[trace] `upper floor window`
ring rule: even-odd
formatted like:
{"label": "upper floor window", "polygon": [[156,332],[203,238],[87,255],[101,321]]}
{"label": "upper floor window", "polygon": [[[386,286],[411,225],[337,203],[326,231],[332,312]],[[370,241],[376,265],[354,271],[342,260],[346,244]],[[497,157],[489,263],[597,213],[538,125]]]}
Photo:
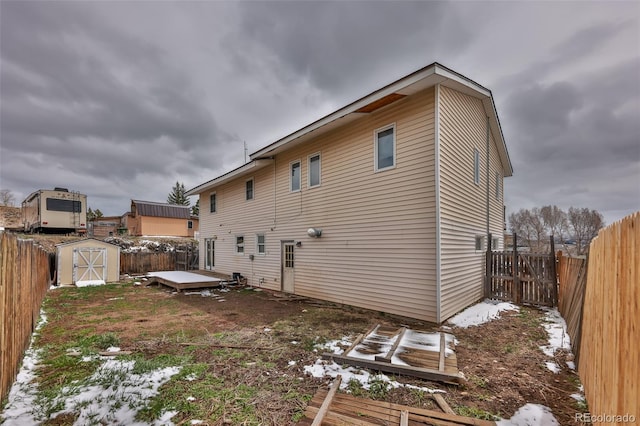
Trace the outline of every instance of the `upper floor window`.
{"label": "upper floor window", "polygon": [[478,150],[474,148],[474,183],[479,186],[480,180],[480,155]]}
{"label": "upper floor window", "polygon": [[193,229],[193,221],[189,220],[187,224],[188,225],[188,229]]}
{"label": "upper floor window", "polygon": [[216,203],[216,193],[212,193],[210,196],[210,212],[215,214],[217,206]]}
{"label": "upper floor window", "polygon": [[301,161],[296,161],[291,163],[290,168],[290,191],[295,192],[300,191],[301,187]]}
{"label": "upper floor window", "polygon": [[308,175],[309,183],[309,187],[319,186],[321,182],[321,160],[319,152],[318,154],[314,154],[310,156],[308,160],[309,164],[308,170],[309,176]]}
{"label": "upper floor window", "polygon": [[246,200],[252,200],[254,197],[254,181],[255,180],[251,179],[245,182],[245,192]]}
{"label": "upper floor window", "polygon": [[395,141],[395,124],[390,125],[375,131],[375,170],[379,171],[395,167],[396,144]]}

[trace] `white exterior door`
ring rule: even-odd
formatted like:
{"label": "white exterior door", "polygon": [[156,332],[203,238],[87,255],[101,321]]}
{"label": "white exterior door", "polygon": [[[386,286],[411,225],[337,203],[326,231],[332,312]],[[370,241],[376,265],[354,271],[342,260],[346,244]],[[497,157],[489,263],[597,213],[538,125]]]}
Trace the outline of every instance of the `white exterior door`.
{"label": "white exterior door", "polygon": [[205,241],[204,265],[204,269],[209,270],[213,270],[215,265],[215,240],[212,238],[206,238]]}
{"label": "white exterior door", "polygon": [[294,270],[295,262],[295,243],[292,241],[282,241],[282,292],[294,293],[295,269]]}
{"label": "white exterior door", "polygon": [[79,286],[86,285],[104,284],[107,276],[107,248],[94,248],[84,247],[82,248],[77,248],[73,250],[73,283]]}

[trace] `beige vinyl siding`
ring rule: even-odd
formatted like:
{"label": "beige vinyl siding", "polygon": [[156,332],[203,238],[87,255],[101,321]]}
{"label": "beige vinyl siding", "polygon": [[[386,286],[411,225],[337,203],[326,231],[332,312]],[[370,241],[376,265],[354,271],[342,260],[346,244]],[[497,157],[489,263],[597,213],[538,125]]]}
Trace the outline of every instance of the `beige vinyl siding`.
{"label": "beige vinyl siding", "polygon": [[[446,87],[441,87],[439,101],[440,123],[440,222],[441,248],[441,322],[483,296],[484,250],[475,250],[475,235],[485,236],[484,244],[486,248],[486,188],[487,183],[486,134],[486,115],[481,100],[461,93]],[[502,237],[502,201],[495,201],[495,170],[502,172],[493,135],[490,135],[490,171],[489,175],[490,221],[491,232]],[[480,185],[474,183],[474,148],[480,153]]]}
{"label": "beige vinyl siding", "polygon": [[[201,214],[201,239],[216,235],[216,270],[227,273],[238,272],[249,277],[249,284],[280,290],[280,245],[283,240],[300,241],[301,247],[295,247],[295,293],[306,296],[432,321],[436,320],[435,206],[434,139],[434,90],[430,89],[401,100],[303,144],[277,155],[274,164],[255,173],[255,200],[248,202],[243,200],[245,176],[215,188],[218,199],[218,212]],[[395,123],[396,151],[396,168],[375,173],[374,168],[374,130]],[[308,155],[321,153],[321,186],[308,188]],[[291,193],[289,189],[290,163],[300,159],[302,176],[300,192]],[[250,261],[248,255],[256,252],[255,233],[265,233],[267,253]],[[245,255],[233,254],[235,235],[245,235]],[[311,227],[322,228],[322,238],[309,238],[305,231]],[[208,201],[209,192],[202,196]]]}

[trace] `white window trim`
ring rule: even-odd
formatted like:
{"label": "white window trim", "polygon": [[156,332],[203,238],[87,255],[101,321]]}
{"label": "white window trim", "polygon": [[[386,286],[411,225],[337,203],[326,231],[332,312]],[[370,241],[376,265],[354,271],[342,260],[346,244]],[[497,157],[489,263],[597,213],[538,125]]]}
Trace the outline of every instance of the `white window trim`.
{"label": "white window trim", "polygon": [[[322,182],[322,157],[320,152],[317,152],[312,154],[307,157],[308,171],[308,188],[315,188],[321,186]],[[319,180],[318,184],[314,185],[311,184],[311,159],[317,156],[318,158],[318,168],[319,166],[318,175],[318,180]]]}
{"label": "white window trim", "polygon": [[[476,252],[480,252],[484,251],[486,246],[485,243],[485,235],[475,235],[474,240],[474,248]],[[478,240],[480,240],[480,248],[478,248]]]}
{"label": "white window trim", "polygon": [[[300,159],[299,159],[292,161],[289,163],[289,167],[288,171],[289,175],[289,191],[292,193],[296,193],[301,191],[302,187],[302,163]],[[298,164],[300,168],[299,188],[295,190],[292,189],[293,178],[292,173],[292,169],[294,164]]]}
{"label": "white window trim", "polygon": [[[243,255],[245,254],[246,242],[244,235],[235,235],[234,242],[234,246],[235,250],[234,250],[236,255]],[[243,251],[241,252],[237,249],[241,246],[238,243],[238,238],[241,237],[243,238],[243,241],[242,245]]]}
{"label": "white window trim", "polygon": [[[396,124],[395,122],[380,128],[374,130],[374,171],[379,172],[388,170],[395,169],[397,164],[397,137]],[[378,168],[378,134],[389,129],[393,129],[393,165],[382,168]]]}
{"label": "white window trim", "polygon": [[[265,256],[266,254],[266,234],[264,233],[257,233],[256,236],[256,254],[260,256]],[[259,250],[260,245],[259,242],[259,236],[261,236],[264,238],[264,242],[263,244],[264,248],[264,252],[261,253]]]}
{"label": "white window trim", "polygon": [[[215,192],[211,192],[209,196],[209,212],[210,214],[214,214],[218,212],[219,208],[218,204],[217,193]],[[215,198],[215,210],[213,211],[211,211],[211,197],[214,196]]]}
{"label": "white window trim", "polygon": [[[251,201],[255,199],[255,182],[254,177],[250,177],[252,178],[245,180],[245,201]],[[247,198],[247,186],[246,188],[247,182],[251,182],[250,181],[252,182],[252,198]]]}
{"label": "white window trim", "polygon": [[476,185],[480,185],[480,154],[478,149],[474,148],[473,168],[473,172],[474,176],[473,175],[474,182]]}

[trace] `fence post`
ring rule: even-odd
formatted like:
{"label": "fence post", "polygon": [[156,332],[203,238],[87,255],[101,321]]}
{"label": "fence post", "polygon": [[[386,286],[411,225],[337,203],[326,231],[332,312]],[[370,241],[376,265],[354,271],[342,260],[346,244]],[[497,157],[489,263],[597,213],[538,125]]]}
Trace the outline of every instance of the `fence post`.
{"label": "fence post", "polygon": [[521,304],[521,290],[519,278],[519,263],[517,247],[517,235],[514,231],[513,236],[513,248],[512,269],[513,279],[512,298],[516,304]]}
{"label": "fence post", "polygon": [[558,306],[558,284],[556,264],[556,258],[554,241],[554,237],[552,234],[550,237],[550,249],[551,271],[551,276],[553,284],[552,291],[552,307]]}
{"label": "fence post", "polygon": [[488,236],[486,255],[485,264],[485,297],[490,299],[491,295],[491,287],[492,267],[491,269],[492,261],[492,246],[491,248],[492,241],[492,237],[490,232]]}

